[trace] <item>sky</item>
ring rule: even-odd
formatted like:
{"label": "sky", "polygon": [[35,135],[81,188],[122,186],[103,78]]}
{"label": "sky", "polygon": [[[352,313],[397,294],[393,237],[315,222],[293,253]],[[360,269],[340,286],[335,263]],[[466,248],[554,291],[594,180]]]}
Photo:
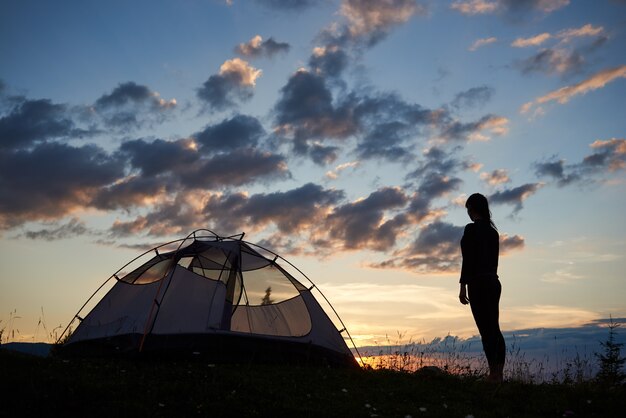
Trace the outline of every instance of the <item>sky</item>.
{"label": "sky", "polygon": [[327,295],[359,346],[399,339],[428,340],[450,334],[467,339],[477,333],[469,308],[458,303],[458,281],[461,259],[459,242],[468,219],[463,203],[472,192],[487,195],[500,236],[501,326],[506,332],[539,328],[570,329],[626,316],[626,174],[626,2],[622,0],[577,1],[573,0],[313,0],[45,1],[0,2],[0,328],[18,331],[16,340],[45,340],[55,327],[66,325],[89,295],[114,272],[144,250],[205,227],[223,235],[245,232],[245,239],[274,250],[299,267]]}

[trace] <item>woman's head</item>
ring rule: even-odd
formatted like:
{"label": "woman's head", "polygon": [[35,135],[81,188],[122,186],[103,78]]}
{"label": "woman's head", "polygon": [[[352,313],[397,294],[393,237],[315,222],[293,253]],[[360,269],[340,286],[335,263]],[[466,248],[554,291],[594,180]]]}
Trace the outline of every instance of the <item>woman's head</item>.
{"label": "woman's head", "polygon": [[487,199],[484,195],[477,193],[473,193],[467,200],[465,205],[472,220],[480,219],[488,221],[495,229],[495,225],[492,220]]}

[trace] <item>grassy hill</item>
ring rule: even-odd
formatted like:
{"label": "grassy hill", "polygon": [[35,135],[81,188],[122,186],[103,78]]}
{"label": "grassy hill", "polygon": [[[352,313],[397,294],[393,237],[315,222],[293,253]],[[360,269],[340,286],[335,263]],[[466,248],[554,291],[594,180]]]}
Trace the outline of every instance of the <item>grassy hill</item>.
{"label": "grassy hill", "polygon": [[200,359],[180,361],[76,359],[41,358],[0,350],[0,394],[0,416],[161,416],[165,417],[182,416],[241,417],[245,416],[328,417],[426,417],[439,416],[462,417],[533,417],[592,416],[603,417],[620,416],[626,408],[626,387],[606,388],[590,382],[575,385],[549,384],[536,385],[512,382],[494,385],[471,378],[462,378],[431,371],[411,373],[382,370],[345,370],[322,368],[246,365],[214,365]]}

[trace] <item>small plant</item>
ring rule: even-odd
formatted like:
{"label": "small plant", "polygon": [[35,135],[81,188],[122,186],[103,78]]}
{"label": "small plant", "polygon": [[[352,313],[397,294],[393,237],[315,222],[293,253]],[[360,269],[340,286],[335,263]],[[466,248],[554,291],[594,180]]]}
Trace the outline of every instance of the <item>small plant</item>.
{"label": "small plant", "polygon": [[404,342],[404,334],[398,331],[395,343],[386,335],[386,344],[377,352],[366,354],[366,366],[375,369],[385,369],[403,372],[415,372],[422,369],[427,369],[431,371],[438,370],[444,373],[467,377],[474,377],[484,374],[486,366],[482,358],[471,352],[470,344],[461,344],[459,338],[448,335],[444,338],[436,338],[429,342],[423,341],[414,343],[410,338],[408,342]]}
{"label": "small plant", "polygon": [[615,386],[620,385],[626,380],[626,374],[621,370],[626,360],[626,358],[621,356],[621,349],[624,344],[616,342],[616,329],[621,325],[613,322],[612,317],[608,326],[609,330],[609,335],[606,341],[600,343],[604,349],[604,353],[596,353],[599,362],[600,370],[596,377],[599,382],[609,386]]}
{"label": "small plant", "polygon": [[57,336],[56,344],[61,345],[65,344],[70,338],[72,336],[73,330],[71,326],[70,327],[66,333],[59,339]]}
{"label": "small plant", "polygon": [[269,305],[274,303],[274,301],[271,297],[272,288],[271,287],[267,287],[266,291],[265,289],[265,294],[263,298],[262,297],[261,305]]}
{"label": "small plant", "polygon": [[15,328],[15,320],[22,318],[17,315],[17,310],[15,309],[9,313],[9,317],[7,322],[0,330],[0,344],[5,344],[11,341],[15,341],[16,331],[19,338],[20,334],[20,330]]}

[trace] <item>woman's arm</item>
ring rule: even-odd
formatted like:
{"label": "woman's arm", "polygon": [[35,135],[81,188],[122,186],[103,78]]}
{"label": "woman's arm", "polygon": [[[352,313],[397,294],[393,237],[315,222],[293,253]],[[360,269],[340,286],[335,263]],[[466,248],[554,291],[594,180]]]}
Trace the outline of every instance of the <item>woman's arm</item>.
{"label": "woman's arm", "polygon": [[465,227],[463,236],[461,240],[462,264],[460,278],[460,284],[467,284],[471,279],[475,273],[476,256],[475,253],[476,249],[475,224],[469,224]]}
{"label": "woman's arm", "polygon": [[470,302],[467,296],[466,284],[462,283],[460,283],[460,291],[459,298],[460,302],[464,305],[466,305]]}

